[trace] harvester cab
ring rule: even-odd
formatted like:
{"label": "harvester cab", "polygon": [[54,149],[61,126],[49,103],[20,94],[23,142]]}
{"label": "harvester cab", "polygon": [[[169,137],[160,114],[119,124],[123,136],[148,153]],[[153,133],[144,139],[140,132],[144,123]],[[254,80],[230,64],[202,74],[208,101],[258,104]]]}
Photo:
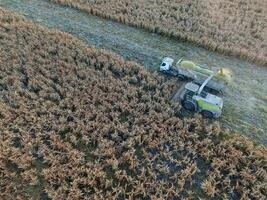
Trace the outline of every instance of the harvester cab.
{"label": "harvester cab", "polygon": [[204,82],[201,86],[195,83],[191,82],[190,82],[186,84],[180,97],[181,98],[183,107],[188,110],[196,112],[200,112],[204,117],[211,118],[217,118],[221,115],[222,111],[223,103],[223,99],[218,96],[217,96],[206,91],[204,89],[207,84],[212,78],[215,75],[210,75]]}

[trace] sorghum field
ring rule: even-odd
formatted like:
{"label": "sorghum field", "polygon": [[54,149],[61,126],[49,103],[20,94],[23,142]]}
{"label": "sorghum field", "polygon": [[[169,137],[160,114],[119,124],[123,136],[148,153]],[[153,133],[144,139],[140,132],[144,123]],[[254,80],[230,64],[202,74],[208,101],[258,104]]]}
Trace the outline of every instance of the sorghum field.
{"label": "sorghum field", "polygon": [[180,119],[176,113],[178,105],[169,103],[168,99],[176,83],[175,79],[166,81],[163,77],[151,74],[134,62],[127,62],[114,54],[88,47],[78,40],[67,34],[49,30],[27,22],[7,11],[0,9],[0,157],[0,199],[161,199],[202,198],[229,199],[264,199],[267,194],[267,176],[266,172],[267,154],[265,147],[256,146],[245,138],[234,134],[227,133],[217,124],[209,124],[198,115],[193,119]]}
{"label": "sorghum field", "polygon": [[241,57],[267,66],[267,14],[267,1],[265,0],[208,0],[199,1],[183,0],[151,0],[147,1],[141,0],[112,0],[108,1],[104,0],[49,0],[58,3],[74,7],[102,17],[109,18],[127,24],[147,29],[153,32],[159,33],[188,41],[218,52]]}

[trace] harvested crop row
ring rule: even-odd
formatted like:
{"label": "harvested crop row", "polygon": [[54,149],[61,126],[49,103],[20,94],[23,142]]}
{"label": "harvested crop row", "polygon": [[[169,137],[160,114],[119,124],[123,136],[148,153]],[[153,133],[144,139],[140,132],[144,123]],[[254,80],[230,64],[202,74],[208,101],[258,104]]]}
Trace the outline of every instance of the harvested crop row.
{"label": "harvested crop row", "polygon": [[148,1],[140,0],[112,0],[108,1],[104,0],[50,0],[58,3],[74,7],[88,12],[97,15],[131,25],[147,29],[153,32],[164,34],[169,36],[188,41],[218,52],[236,56],[256,62],[260,64],[267,65],[267,11],[267,0],[233,0],[216,1],[212,0],[197,1],[181,0],[177,1],[169,0],[152,0]]}
{"label": "harvested crop row", "polygon": [[27,22],[0,8],[0,144],[0,199],[138,199],[176,199],[201,197],[205,199],[209,197],[219,198],[248,198],[263,199],[266,195],[266,171],[267,153],[265,148],[255,146],[246,139],[238,136],[230,136],[224,133],[217,124],[209,125],[199,117],[192,119],[179,119],[175,112],[179,106],[168,103],[168,98],[175,81],[166,82],[163,77],[151,75],[135,63],[124,61],[114,54],[90,48],[69,35],[49,30]]}

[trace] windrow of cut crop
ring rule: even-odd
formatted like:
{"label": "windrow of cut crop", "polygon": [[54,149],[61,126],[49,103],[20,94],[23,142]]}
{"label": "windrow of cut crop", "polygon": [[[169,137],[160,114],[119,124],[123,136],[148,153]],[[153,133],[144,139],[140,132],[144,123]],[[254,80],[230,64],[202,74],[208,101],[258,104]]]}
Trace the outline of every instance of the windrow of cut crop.
{"label": "windrow of cut crop", "polygon": [[108,1],[104,0],[49,0],[64,5],[69,6],[106,18],[121,22],[125,24],[142,28],[157,33],[183,40],[188,41],[192,43],[220,53],[238,57],[267,66],[267,17],[265,13],[267,12],[267,0],[253,0],[227,0],[219,1],[209,0],[199,1],[181,0],[177,1],[167,0],[154,0],[150,1],[136,0],[112,0]]}
{"label": "windrow of cut crop", "polygon": [[115,54],[91,48],[67,34],[49,30],[27,22],[0,8],[0,143],[0,199],[146,199],[161,199],[206,198],[223,199],[264,199],[267,193],[266,186],[267,179],[266,172],[267,153],[265,148],[256,145],[241,136],[225,133],[218,124],[209,124],[199,116],[192,119],[180,119],[177,114],[179,106],[168,101],[171,91],[179,82],[149,73],[136,63],[125,61]]}

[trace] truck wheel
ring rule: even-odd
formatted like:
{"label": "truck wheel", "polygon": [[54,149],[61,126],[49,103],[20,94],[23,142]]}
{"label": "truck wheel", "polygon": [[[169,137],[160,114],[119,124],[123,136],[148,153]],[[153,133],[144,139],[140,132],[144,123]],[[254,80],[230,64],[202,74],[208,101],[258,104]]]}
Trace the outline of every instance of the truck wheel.
{"label": "truck wheel", "polygon": [[187,78],[183,75],[178,75],[178,77],[180,80],[185,81]]}
{"label": "truck wheel", "polygon": [[196,111],[196,106],[194,102],[190,101],[184,101],[183,103],[183,107],[188,110],[192,111]]}
{"label": "truck wheel", "polygon": [[212,119],[210,118],[214,118],[213,113],[209,111],[205,110],[204,109],[201,113],[204,117]]}

